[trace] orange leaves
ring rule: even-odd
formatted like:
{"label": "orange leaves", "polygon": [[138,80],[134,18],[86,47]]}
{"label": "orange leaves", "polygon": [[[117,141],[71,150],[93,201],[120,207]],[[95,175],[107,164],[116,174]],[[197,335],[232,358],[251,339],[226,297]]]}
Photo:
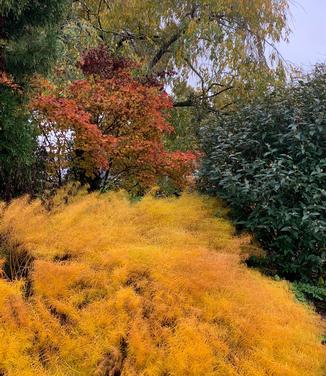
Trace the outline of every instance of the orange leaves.
{"label": "orange leaves", "polygon": [[160,132],[171,132],[174,128],[166,121],[164,111],[172,107],[172,102],[168,95],[159,91],[156,87],[149,87],[130,77],[122,80],[120,76],[115,76],[109,79],[103,79],[97,76],[88,78],[87,80],[77,81],[73,83],[70,89],[72,96],[81,107],[92,115],[93,122],[105,133],[117,134],[121,135],[128,134],[133,130],[142,136]]}
{"label": "orange leaves", "polygon": [[9,78],[7,74],[5,72],[1,72],[0,70],[0,84],[1,84],[10,88],[14,90],[18,90],[19,91],[21,90],[20,86],[14,83],[11,78]]}
{"label": "orange leaves", "polygon": [[177,186],[183,187],[186,185],[194,186],[194,179],[191,178],[191,173],[196,165],[199,157],[199,153],[193,152],[187,151],[189,152],[174,151],[176,152],[165,152],[165,167],[166,175],[170,176]]}
{"label": "orange leaves", "polygon": [[89,124],[90,119],[90,115],[87,113],[78,109],[76,102],[73,100],[64,98],[56,97],[52,95],[44,95],[40,94],[32,103],[32,106],[39,111],[45,115],[48,122],[57,123],[57,128],[61,128],[64,130],[74,127],[81,127]]}
{"label": "orange leaves", "polygon": [[91,123],[90,114],[80,109],[74,99],[59,97],[52,94],[45,94],[40,93],[35,97],[31,103],[34,118],[38,123],[43,143],[47,150],[49,157],[49,167],[58,173],[70,166],[69,156],[74,158],[73,163],[84,169],[90,177],[94,172],[101,168],[107,168],[108,164],[105,150],[106,146],[111,144],[112,140],[104,136],[95,124]]}
{"label": "orange leaves", "polygon": [[[184,180],[185,170],[189,173],[193,167],[189,162],[191,158],[189,152],[187,161],[184,165],[177,154],[169,154],[164,150],[163,141],[163,134],[173,132],[173,127],[166,119],[168,109],[172,108],[172,99],[155,84],[141,80],[131,74],[130,70],[130,63],[123,64],[121,60],[117,61],[115,66],[108,56],[107,60],[100,60],[100,52],[106,56],[106,52],[101,48],[89,51],[84,58],[88,62],[86,66],[82,64],[82,69],[88,74],[93,73],[86,80],[75,82],[71,88],[72,95],[82,108],[92,114],[92,119],[104,134],[116,137],[115,146],[108,155],[110,163],[110,174],[116,178],[116,184],[129,190],[136,184],[141,189],[145,189],[156,183],[158,177],[167,174],[171,176],[172,169],[177,169],[176,174],[179,178],[178,186]],[[90,65],[90,60],[93,55],[94,65]],[[95,62],[104,65],[95,67]],[[112,72],[107,71],[111,63]]]}
{"label": "orange leaves", "polygon": [[[82,171],[80,175],[93,178],[100,177],[109,180],[110,187],[121,187],[131,190],[134,186],[139,191],[145,190],[155,183],[160,176],[167,175],[174,179],[177,186],[182,186],[185,182],[185,178],[194,167],[195,155],[191,153],[169,153],[164,149],[163,140],[164,134],[173,132],[173,126],[166,120],[167,112],[172,106],[172,100],[152,78],[147,80],[136,76],[137,64],[110,56],[103,46],[85,53],[80,66],[87,77],[73,82],[64,94],[59,92],[40,94],[32,101],[33,112],[38,122],[53,161],[57,164],[56,169],[60,170],[75,167]],[[64,163],[58,164],[59,160],[64,160]],[[103,185],[109,183],[104,180]]]}

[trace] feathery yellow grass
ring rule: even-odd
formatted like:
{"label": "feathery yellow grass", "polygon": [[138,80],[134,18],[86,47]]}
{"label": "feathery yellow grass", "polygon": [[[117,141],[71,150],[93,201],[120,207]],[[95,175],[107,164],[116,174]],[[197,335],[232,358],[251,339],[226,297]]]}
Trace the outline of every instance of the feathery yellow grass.
{"label": "feathery yellow grass", "polygon": [[[223,218],[224,210],[216,201],[193,194],[184,194],[181,198],[159,199],[148,196],[137,203],[131,203],[123,193],[110,193],[102,195],[95,194],[76,197],[73,201],[50,212],[46,212],[39,201],[28,202],[26,198],[16,200],[8,207],[0,207],[0,233],[9,248],[26,250],[34,257],[33,268],[26,280],[10,281],[0,278],[0,373],[10,376],[45,375],[82,375],[211,376],[324,376],[326,352],[321,343],[322,325],[317,315],[295,301],[286,283],[273,281],[241,265],[241,256],[249,239],[233,236],[234,228]],[[30,293],[24,294],[28,282]]]}

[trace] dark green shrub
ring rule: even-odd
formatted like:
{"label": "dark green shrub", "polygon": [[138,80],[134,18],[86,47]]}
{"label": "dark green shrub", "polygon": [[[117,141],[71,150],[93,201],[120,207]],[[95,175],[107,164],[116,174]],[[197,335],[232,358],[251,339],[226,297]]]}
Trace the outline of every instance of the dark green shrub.
{"label": "dark green shrub", "polygon": [[226,200],[233,210],[234,219],[240,228],[251,231],[267,251],[268,261],[280,276],[293,280],[298,280],[325,286],[326,274],[326,67],[318,66],[312,74],[282,89],[275,91],[252,103],[244,104],[233,112],[216,116],[201,130],[203,150],[205,154],[199,176],[199,187],[210,194],[216,195]]}
{"label": "dark green shrub", "polygon": [[326,289],[322,287],[316,286],[306,283],[298,282],[294,282],[291,286],[294,293],[297,299],[302,302],[313,301],[326,301]]}

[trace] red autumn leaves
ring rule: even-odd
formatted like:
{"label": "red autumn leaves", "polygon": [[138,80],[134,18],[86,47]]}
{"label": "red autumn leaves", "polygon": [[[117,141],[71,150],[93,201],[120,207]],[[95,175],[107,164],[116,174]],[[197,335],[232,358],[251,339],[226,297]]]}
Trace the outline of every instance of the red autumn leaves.
{"label": "red autumn leaves", "polygon": [[103,46],[86,52],[80,64],[86,79],[75,81],[65,90],[64,95],[53,90],[41,90],[31,103],[34,116],[38,123],[49,158],[49,168],[52,173],[61,174],[63,170],[74,168],[81,172],[83,176],[92,179],[100,176],[103,184],[108,184],[112,187],[117,188],[144,190],[157,183],[160,177],[169,177],[177,187],[182,188],[194,166],[196,155],[191,152],[170,152],[165,149],[163,141],[164,134],[173,133],[173,126],[167,121],[168,111],[172,106],[171,98],[162,90],[160,85],[153,79],[145,80],[137,75],[138,66],[132,62],[111,57]]}

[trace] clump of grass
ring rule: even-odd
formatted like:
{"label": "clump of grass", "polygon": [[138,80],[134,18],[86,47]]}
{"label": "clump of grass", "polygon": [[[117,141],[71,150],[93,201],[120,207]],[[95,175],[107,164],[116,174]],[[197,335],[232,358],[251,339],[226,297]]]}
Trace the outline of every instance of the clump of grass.
{"label": "clump of grass", "polygon": [[26,199],[17,199],[1,212],[0,233],[5,234],[13,244],[20,244],[34,259],[31,277],[33,293],[27,301],[22,292],[23,280],[0,280],[0,369],[7,375],[124,375],[219,376],[254,375],[292,376],[324,376],[326,352],[321,342],[323,328],[319,317],[307,307],[296,301],[287,283],[273,281],[246,267],[242,262],[244,248],[248,253],[250,238],[236,237],[232,226],[223,216],[224,209],[216,201],[193,194],[185,194],[178,198],[155,199],[152,195],[133,203],[122,193],[109,193],[101,195],[95,194],[73,197],[69,203],[49,212],[37,201],[30,202]]}

